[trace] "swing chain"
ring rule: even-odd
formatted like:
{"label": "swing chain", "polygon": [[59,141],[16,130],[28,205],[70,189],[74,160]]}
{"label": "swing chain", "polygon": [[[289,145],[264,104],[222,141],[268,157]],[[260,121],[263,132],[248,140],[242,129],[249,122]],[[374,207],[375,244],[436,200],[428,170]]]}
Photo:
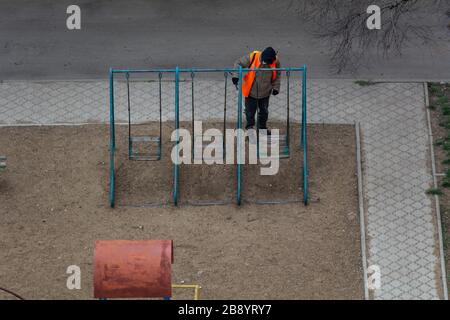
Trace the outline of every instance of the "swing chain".
{"label": "swing chain", "polygon": [[[161,146],[163,140],[162,135],[162,85],[161,81],[163,76],[163,72],[159,72],[158,77],[159,79],[158,83],[159,81],[159,134],[160,138],[159,143],[160,143],[159,148],[161,149]],[[161,155],[161,150],[160,150],[159,151]]]}
{"label": "swing chain", "polygon": [[286,87],[287,109],[287,122],[286,126],[287,130],[286,135],[286,140],[287,150],[290,150],[290,79],[291,71],[289,70],[286,71],[287,89]]}
{"label": "swing chain", "polygon": [[226,153],[225,155],[226,141],[226,127],[227,103],[227,88],[228,72],[224,72],[225,83],[224,84],[224,105],[223,124],[223,137],[222,152],[223,158],[225,161]]}
{"label": "swing chain", "polygon": [[195,150],[194,146],[195,142],[195,132],[194,127],[195,123],[195,119],[194,94],[194,80],[195,74],[192,70],[190,74],[191,80],[191,124],[192,128],[191,145],[191,155],[193,159],[195,156]]}

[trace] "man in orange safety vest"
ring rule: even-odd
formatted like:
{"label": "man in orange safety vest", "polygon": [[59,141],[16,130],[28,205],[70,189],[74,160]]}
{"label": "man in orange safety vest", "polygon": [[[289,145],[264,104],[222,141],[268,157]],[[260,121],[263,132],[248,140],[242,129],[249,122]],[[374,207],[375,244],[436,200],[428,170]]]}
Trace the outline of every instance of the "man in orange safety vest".
{"label": "man in orange safety vest", "polygon": [[[277,95],[280,90],[280,71],[266,71],[252,71],[248,72],[243,76],[242,93],[245,98],[246,129],[249,131],[254,129],[255,125],[255,115],[258,111],[258,129],[267,129],[267,135],[271,133],[267,128],[269,100],[270,94]],[[240,67],[253,69],[264,68],[282,68],[276,52],[271,46],[261,51],[254,51],[236,61],[234,65],[234,70]],[[236,72],[232,76],[233,84],[237,86],[239,82]]]}

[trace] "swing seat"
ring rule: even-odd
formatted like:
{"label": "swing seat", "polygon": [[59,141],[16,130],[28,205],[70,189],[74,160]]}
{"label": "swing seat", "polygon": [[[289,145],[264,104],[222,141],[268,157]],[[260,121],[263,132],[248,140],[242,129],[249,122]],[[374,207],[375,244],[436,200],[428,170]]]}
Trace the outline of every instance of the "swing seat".
{"label": "swing seat", "polygon": [[[275,147],[279,147],[279,158],[282,159],[286,159],[290,157],[290,151],[289,149],[287,135],[283,134],[284,135],[260,135],[259,140],[260,143],[267,143],[267,146],[271,146],[273,141]],[[268,156],[267,153],[259,153],[259,158],[262,159],[266,159],[273,158],[273,156]]]}
{"label": "swing seat", "polygon": [[[159,136],[131,136],[129,143],[129,159],[139,161],[157,161],[161,159],[161,140]],[[137,146],[142,144],[142,147],[138,149]],[[143,147],[147,150],[146,152],[142,151]]]}
{"label": "swing seat", "polygon": [[0,156],[0,171],[4,170],[6,167],[6,156]]}

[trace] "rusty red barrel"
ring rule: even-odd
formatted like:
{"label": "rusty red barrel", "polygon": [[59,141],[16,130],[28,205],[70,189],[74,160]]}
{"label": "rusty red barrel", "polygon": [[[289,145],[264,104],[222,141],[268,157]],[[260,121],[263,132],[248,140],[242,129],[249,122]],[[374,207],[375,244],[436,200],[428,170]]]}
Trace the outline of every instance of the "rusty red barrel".
{"label": "rusty red barrel", "polygon": [[94,253],[94,297],[99,298],[158,298],[171,296],[171,277],[173,258],[173,245],[172,240],[99,240],[95,242]]}

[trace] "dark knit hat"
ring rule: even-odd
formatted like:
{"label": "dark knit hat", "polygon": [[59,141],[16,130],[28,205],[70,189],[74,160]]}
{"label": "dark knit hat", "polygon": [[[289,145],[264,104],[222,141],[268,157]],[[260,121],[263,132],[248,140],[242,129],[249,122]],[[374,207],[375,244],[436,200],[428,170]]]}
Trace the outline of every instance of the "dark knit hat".
{"label": "dark knit hat", "polygon": [[277,52],[276,54],[275,50],[271,47],[268,47],[262,52],[261,57],[261,61],[268,63],[273,63],[273,61],[275,61]]}

